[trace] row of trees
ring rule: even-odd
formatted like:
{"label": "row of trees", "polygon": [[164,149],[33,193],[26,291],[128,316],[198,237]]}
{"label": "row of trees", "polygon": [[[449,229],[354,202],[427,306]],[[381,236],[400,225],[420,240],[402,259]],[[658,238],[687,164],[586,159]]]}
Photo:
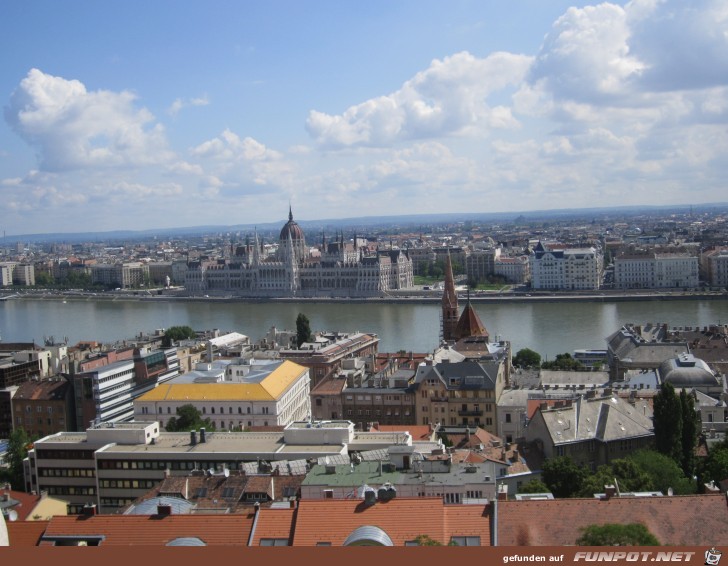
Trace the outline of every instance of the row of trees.
{"label": "row of trees", "polygon": [[666,494],[671,487],[674,494],[691,494],[696,492],[696,485],[692,478],[685,475],[682,469],[669,457],[654,450],[640,450],[623,459],[614,460],[609,464],[600,466],[594,473],[585,467],[578,465],[568,456],[557,457],[547,460],[542,467],[542,481],[533,480],[521,488],[523,493],[532,493],[549,491],[559,498],[575,497],[591,497],[596,493],[603,493],[605,485],[614,485],[615,480],[620,491],[660,491]]}
{"label": "row of trees", "polygon": [[589,369],[576,359],[575,359],[568,353],[558,354],[554,360],[541,361],[541,355],[527,347],[518,351],[512,360],[514,366],[522,368],[537,368],[549,370],[572,371],[583,371]]}

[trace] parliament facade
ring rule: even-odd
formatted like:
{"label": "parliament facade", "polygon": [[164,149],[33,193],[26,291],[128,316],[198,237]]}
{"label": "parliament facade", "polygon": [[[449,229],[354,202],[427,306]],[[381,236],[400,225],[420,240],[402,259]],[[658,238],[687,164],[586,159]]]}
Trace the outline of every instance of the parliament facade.
{"label": "parliament facade", "polygon": [[337,297],[356,297],[379,296],[391,290],[413,287],[413,266],[406,250],[376,250],[360,245],[356,237],[353,242],[345,242],[342,236],[333,242],[323,239],[319,250],[306,245],[304,233],[289,209],[289,220],[281,229],[277,252],[272,256],[265,258],[256,233],[253,244],[240,247],[232,259],[202,260],[189,264],[185,279],[185,290],[192,294],[226,294],[255,297]]}

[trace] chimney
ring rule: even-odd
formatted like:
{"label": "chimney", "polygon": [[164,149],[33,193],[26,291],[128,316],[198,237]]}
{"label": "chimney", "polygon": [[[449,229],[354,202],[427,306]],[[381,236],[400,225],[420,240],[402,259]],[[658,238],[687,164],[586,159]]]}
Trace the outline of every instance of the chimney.
{"label": "chimney", "polygon": [[504,484],[501,484],[497,486],[497,500],[500,501],[507,501],[508,499],[508,486]]}
{"label": "chimney", "polygon": [[605,485],[605,495],[604,500],[609,500],[616,495],[616,487],[613,485]]}
{"label": "chimney", "polygon": [[171,515],[172,511],[172,506],[168,504],[160,504],[158,505],[157,506],[157,515],[162,516],[167,516]]}
{"label": "chimney", "polygon": [[83,516],[88,517],[94,516],[97,515],[97,508],[95,504],[87,504],[83,506],[82,514]]}
{"label": "chimney", "polygon": [[200,443],[205,443],[206,441],[206,431],[204,427],[202,427],[199,429],[200,435]]}
{"label": "chimney", "polygon": [[197,440],[196,431],[192,430],[191,432],[190,430],[190,445],[193,446],[197,444]]}

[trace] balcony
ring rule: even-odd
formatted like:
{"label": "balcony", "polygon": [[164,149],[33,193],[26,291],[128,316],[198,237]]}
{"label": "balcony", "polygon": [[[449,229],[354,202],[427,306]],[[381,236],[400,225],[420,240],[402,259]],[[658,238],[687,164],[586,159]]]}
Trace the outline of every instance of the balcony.
{"label": "balcony", "polygon": [[483,410],[477,409],[479,410],[459,410],[458,413],[459,416],[483,416],[484,413]]}

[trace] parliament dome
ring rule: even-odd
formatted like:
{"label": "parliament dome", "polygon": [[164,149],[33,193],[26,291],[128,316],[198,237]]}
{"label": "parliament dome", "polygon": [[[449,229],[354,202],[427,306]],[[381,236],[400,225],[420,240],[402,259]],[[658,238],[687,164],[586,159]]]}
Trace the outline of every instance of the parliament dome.
{"label": "parliament dome", "polygon": [[280,234],[280,242],[287,242],[289,238],[293,241],[305,241],[304,233],[302,229],[293,219],[292,211],[289,207],[289,221],[282,227]]}

